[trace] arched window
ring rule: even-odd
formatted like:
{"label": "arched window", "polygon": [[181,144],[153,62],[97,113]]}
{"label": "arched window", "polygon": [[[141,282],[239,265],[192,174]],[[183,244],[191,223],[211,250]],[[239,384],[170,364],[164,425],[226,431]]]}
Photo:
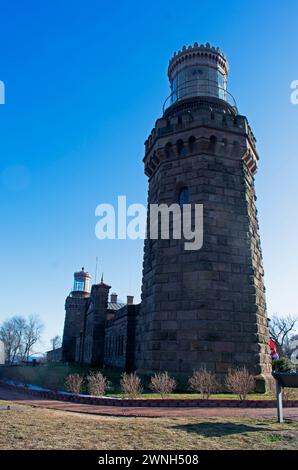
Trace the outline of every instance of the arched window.
{"label": "arched window", "polygon": [[184,143],[181,139],[179,140],[178,140],[176,144],[177,146],[177,152],[180,157],[183,153],[184,147]]}
{"label": "arched window", "polygon": [[189,203],[189,199],[188,188],[186,187],[182,187],[179,193],[179,199],[178,197],[180,207],[183,208],[183,205],[187,205]]}
{"label": "arched window", "polygon": [[172,144],[169,142],[168,142],[165,147],[165,150],[166,158],[171,158],[173,157],[173,153]]}
{"label": "arched window", "polygon": [[216,147],[217,140],[216,136],[212,135],[211,137],[210,135],[209,144],[209,151],[210,149],[213,153],[215,151],[215,147]]}

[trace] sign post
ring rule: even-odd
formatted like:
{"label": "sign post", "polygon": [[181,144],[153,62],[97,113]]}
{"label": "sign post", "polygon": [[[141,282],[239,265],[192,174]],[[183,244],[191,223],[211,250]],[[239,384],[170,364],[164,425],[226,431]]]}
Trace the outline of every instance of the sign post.
{"label": "sign post", "polygon": [[279,423],[283,423],[284,422],[283,417],[283,411],[282,392],[283,388],[282,386],[278,380],[276,380],[276,391],[277,407],[278,421]]}
{"label": "sign post", "polygon": [[289,373],[275,372],[272,374],[276,381],[276,388],[277,410],[278,420],[279,424],[284,422],[283,413],[283,409],[282,392],[284,387],[297,388],[298,388],[298,373]]}

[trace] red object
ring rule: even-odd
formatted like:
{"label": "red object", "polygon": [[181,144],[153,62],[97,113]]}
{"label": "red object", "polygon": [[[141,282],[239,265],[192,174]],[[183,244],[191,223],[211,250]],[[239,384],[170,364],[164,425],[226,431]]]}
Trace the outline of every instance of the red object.
{"label": "red object", "polygon": [[278,354],[276,346],[272,339],[270,337],[269,346],[270,344],[271,353],[271,357],[275,359],[276,358],[278,358]]}

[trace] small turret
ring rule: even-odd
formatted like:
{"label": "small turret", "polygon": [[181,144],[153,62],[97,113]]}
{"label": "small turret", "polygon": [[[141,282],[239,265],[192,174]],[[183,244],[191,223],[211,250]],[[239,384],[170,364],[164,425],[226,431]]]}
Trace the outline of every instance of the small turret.
{"label": "small turret", "polygon": [[169,104],[191,97],[206,96],[219,98],[225,101],[227,100],[227,91],[226,87],[229,68],[227,60],[223,53],[218,48],[212,47],[208,42],[206,45],[195,43],[193,46],[183,46],[182,50],[175,53],[169,63],[168,72],[171,89],[171,99]]}

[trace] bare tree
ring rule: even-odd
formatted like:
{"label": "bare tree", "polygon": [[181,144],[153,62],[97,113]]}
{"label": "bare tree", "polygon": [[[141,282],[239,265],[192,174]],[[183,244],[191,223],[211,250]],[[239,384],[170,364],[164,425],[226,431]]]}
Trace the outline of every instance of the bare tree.
{"label": "bare tree", "polygon": [[5,348],[5,352],[6,358],[8,363],[13,363],[19,357],[23,356],[24,352],[24,337],[26,325],[26,321],[24,317],[20,316],[14,316],[8,320],[4,321],[0,329],[0,339],[4,342]]}
{"label": "bare tree", "polygon": [[73,393],[78,394],[81,392],[84,380],[83,377],[78,374],[69,374],[65,379],[65,385],[68,391],[72,392]]}
{"label": "bare tree", "polygon": [[4,321],[0,329],[0,339],[4,342],[6,358],[8,363],[13,363],[18,359],[27,359],[32,352],[33,347],[40,339],[43,326],[41,322],[37,316],[30,316],[28,320],[21,316],[14,316],[8,320]]}
{"label": "bare tree", "polygon": [[42,331],[44,326],[37,315],[31,315],[28,319],[25,326],[24,337],[24,354],[23,356],[27,361],[29,357],[33,352],[33,347],[36,343],[40,341]]}
{"label": "bare tree", "polygon": [[203,398],[209,399],[210,395],[217,392],[219,388],[219,384],[216,378],[215,373],[206,370],[206,368],[201,368],[201,369],[193,371],[193,375],[189,380],[190,389],[194,391],[202,394]]}
{"label": "bare tree", "polygon": [[225,384],[228,390],[233,393],[238,395],[241,401],[245,400],[248,394],[254,391],[255,385],[255,380],[253,375],[249,373],[247,369],[245,367],[241,368],[238,368],[234,370],[229,370],[225,380]]}
{"label": "bare tree", "polygon": [[176,387],[176,382],[174,378],[170,377],[167,371],[164,372],[156,373],[151,377],[151,381],[150,382],[149,387],[153,392],[158,393],[164,398],[166,394],[167,395],[172,393]]}
{"label": "bare tree", "polygon": [[270,336],[276,345],[280,356],[288,355],[289,349],[290,349],[289,345],[291,337],[291,333],[293,333],[297,325],[298,321],[298,317],[294,317],[290,315],[283,317],[276,315],[274,315],[269,323],[269,330]]}
{"label": "bare tree", "polygon": [[120,384],[122,392],[125,394],[127,394],[129,398],[135,398],[142,393],[143,390],[141,380],[139,376],[138,377],[136,373],[131,373],[129,374],[124,372],[121,376]]}
{"label": "bare tree", "polygon": [[88,376],[87,375],[88,387],[89,393],[92,395],[99,396],[103,396],[105,393],[110,383],[106,377],[100,372],[90,372]]}
{"label": "bare tree", "polygon": [[14,346],[14,341],[13,326],[11,320],[9,321],[4,321],[0,329],[0,340],[3,341],[5,349],[5,353],[6,361],[11,364],[12,355],[12,351]]}
{"label": "bare tree", "polygon": [[50,340],[52,346],[52,350],[54,350],[60,348],[62,343],[61,337],[58,335],[57,335]]}

